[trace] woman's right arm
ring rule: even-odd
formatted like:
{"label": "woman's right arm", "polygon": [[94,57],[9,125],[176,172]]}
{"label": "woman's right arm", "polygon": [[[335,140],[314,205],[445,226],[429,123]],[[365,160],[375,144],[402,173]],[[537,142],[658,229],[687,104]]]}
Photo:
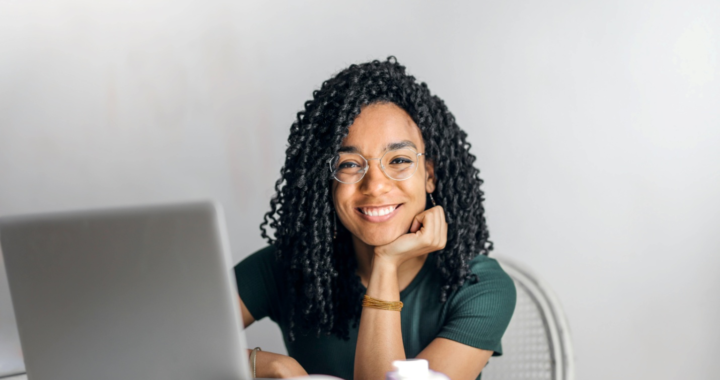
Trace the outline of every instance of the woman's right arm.
{"label": "woman's right arm", "polygon": [[[294,358],[287,356],[270,352],[262,351],[256,352],[256,376],[259,378],[285,378],[307,376],[307,372],[302,367]],[[255,320],[241,299],[239,299],[244,328],[246,328],[254,322]],[[248,360],[249,355],[252,350],[248,349]]]}
{"label": "woman's right arm", "polygon": [[252,324],[255,320],[245,305],[240,297],[239,296],[239,300],[240,306],[242,319],[243,321],[243,325],[245,329]]}

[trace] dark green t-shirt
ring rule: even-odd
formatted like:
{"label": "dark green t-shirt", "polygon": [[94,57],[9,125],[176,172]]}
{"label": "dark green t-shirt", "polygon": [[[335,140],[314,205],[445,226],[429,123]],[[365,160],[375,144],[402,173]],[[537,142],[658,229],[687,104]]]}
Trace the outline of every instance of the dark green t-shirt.
{"label": "dark green t-shirt", "polygon": [[[481,255],[471,260],[469,267],[478,277],[479,281],[473,284],[469,281],[450,295],[445,303],[439,302],[439,291],[443,279],[434,264],[435,253],[431,253],[420,271],[407,287],[400,292],[400,298],[404,305],[401,314],[401,325],[404,349],[407,358],[415,358],[435,337],[442,337],[477,348],[494,351],[493,356],[502,355],[501,338],[508,325],[514,310],[516,298],[514,283],[493,258]],[[314,333],[304,334],[296,331],[294,343],[288,340],[287,314],[290,306],[287,301],[284,277],[271,245],[248,256],[234,267],[239,295],[256,321],[269,316],[281,329],[289,356],[295,358],[309,374],[326,374],[352,380],[358,330],[350,328],[350,341],[345,341],[333,335],[316,337]]]}

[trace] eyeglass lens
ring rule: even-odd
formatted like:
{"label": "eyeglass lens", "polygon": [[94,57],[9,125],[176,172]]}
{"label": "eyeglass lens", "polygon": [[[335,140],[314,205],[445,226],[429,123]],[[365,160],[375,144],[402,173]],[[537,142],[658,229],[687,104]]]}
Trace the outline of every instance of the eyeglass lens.
{"label": "eyeglass lens", "polygon": [[[414,174],[417,166],[418,154],[413,150],[404,148],[386,152],[381,159],[381,167],[387,176],[395,180],[403,180],[408,178]],[[366,160],[362,155],[354,153],[340,153],[332,160],[331,165],[334,177],[342,182],[349,183],[353,183],[357,182],[363,177],[369,166]]]}

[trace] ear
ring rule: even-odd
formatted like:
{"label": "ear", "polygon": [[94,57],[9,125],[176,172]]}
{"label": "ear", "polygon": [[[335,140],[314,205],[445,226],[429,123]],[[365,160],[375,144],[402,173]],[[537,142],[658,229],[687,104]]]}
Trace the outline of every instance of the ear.
{"label": "ear", "polygon": [[426,193],[430,193],[434,192],[436,185],[436,179],[434,169],[434,162],[426,158],[425,160],[425,179]]}

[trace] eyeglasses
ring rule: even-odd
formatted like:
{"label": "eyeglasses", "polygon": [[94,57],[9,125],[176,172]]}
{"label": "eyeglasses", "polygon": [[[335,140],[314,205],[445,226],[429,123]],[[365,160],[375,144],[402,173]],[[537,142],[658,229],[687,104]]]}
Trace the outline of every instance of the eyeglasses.
{"label": "eyeglasses", "polygon": [[426,154],[424,153],[418,153],[414,150],[409,148],[403,148],[388,151],[379,158],[366,158],[360,154],[356,153],[340,153],[336,155],[328,160],[329,167],[333,177],[339,182],[347,184],[352,184],[360,182],[369,169],[369,160],[379,160],[381,169],[389,179],[398,181],[402,181],[411,177],[417,171],[419,156]]}

